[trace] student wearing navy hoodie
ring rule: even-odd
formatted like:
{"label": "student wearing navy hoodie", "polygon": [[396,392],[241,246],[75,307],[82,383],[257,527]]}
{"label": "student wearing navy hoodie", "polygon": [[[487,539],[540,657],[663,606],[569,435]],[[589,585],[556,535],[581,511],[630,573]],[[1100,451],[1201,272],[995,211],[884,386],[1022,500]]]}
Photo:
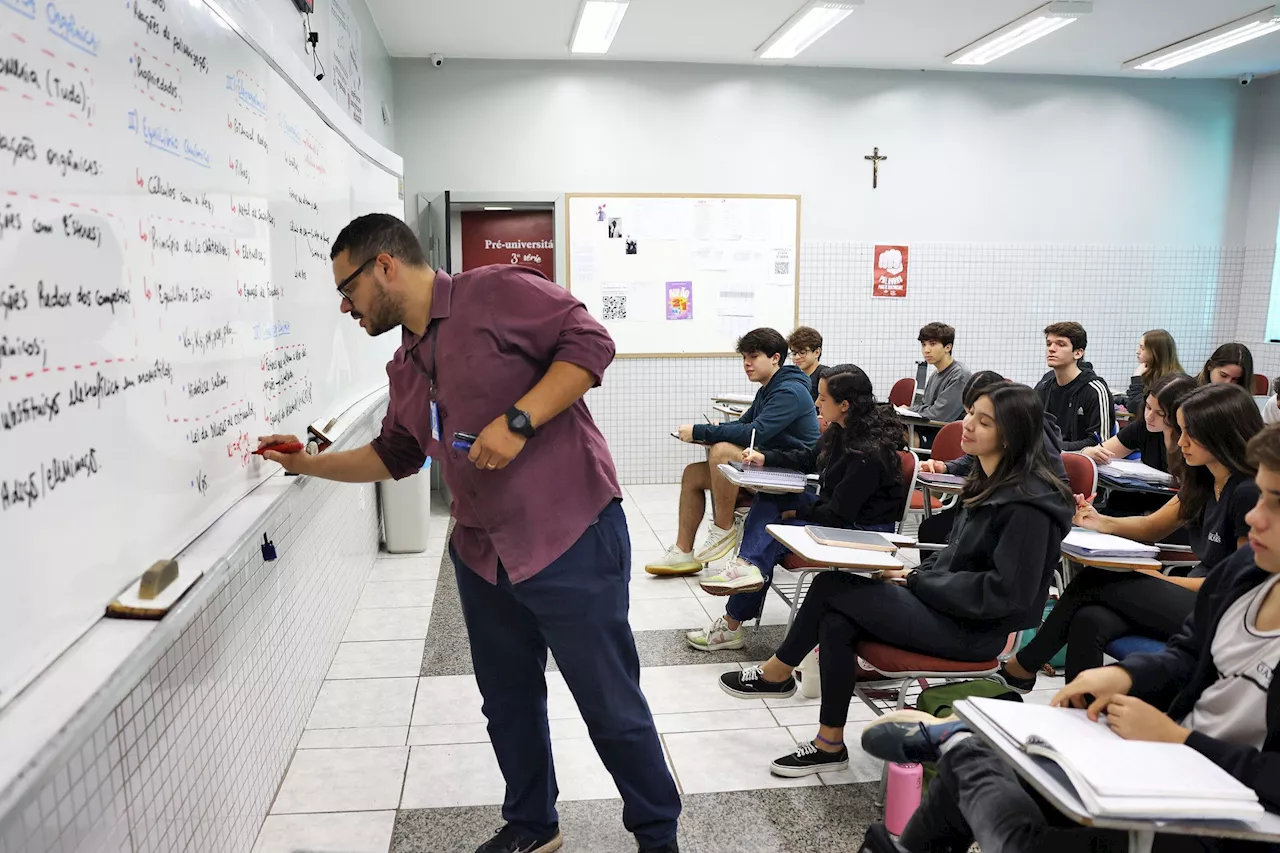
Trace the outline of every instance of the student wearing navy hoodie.
{"label": "student wearing navy hoodie", "polygon": [[[1198,593],[1192,614],[1161,651],[1130,656],[1119,664],[1083,671],[1053,698],[1052,705],[1085,709],[1094,721],[1104,712],[1111,730],[1126,740],[1187,744],[1253,790],[1266,810],[1280,813],[1280,679],[1272,675],[1280,652],[1280,426],[1274,425],[1257,434],[1248,445],[1249,464],[1256,467],[1256,503],[1247,515],[1249,542],[1210,575]],[[937,719],[915,711],[889,713],[866,727],[861,743],[875,757],[897,762],[937,761],[937,774],[924,801],[895,842],[880,823],[870,828],[862,849],[874,853],[889,853],[964,850],[975,840],[983,850],[1072,851],[1130,850],[1126,832],[1076,826],[1021,782],[1012,767],[977,738],[970,737],[964,722]],[[1275,846],[1216,838],[1156,834],[1153,852],[1273,850]]]}
{"label": "student wearing navy hoodie", "polygon": [[[664,576],[697,574],[703,565],[727,556],[737,544],[738,534],[733,520],[738,488],[720,473],[717,466],[740,460],[755,434],[755,447],[761,450],[801,449],[813,446],[820,436],[815,404],[810,395],[810,379],[798,366],[781,364],[789,349],[786,339],[773,328],[759,328],[745,334],[736,344],[748,379],[761,385],[750,408],[736,421],[717,425],[705,424],[679,426],[677,434],[682,441],[710,445],[707,461],[687,465],[682,477],[677,540],[660,559],[645,565],[647,573]],[[705,513],[705,494],[709,489],[713,502],[713,525],[703,545],[694,552],[695,537]]]}

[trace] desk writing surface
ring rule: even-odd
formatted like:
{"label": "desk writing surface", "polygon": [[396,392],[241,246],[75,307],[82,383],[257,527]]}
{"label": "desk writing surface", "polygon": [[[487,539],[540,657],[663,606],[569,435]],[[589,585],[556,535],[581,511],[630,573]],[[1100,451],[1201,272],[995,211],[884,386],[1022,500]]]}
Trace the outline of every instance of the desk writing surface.
{"label": "desk writing surface", "polygon": [[1087,826],[1124,831],[1154,831],[1162,833],[1280,842],[1280,815],[1269,812],[1250,822],[1198,821],[1168,821],[1094,817],[1087,811],[1062,770],[1049,759],[1028,755],[1010,738],[993,725],[989,725],[969,700],[957,700],[953,708],[955,715],[968,724],[971,730],[986,743],[1055,808],[1077,823]]}
{"label": "desk writing surface", "polygon": [[772,524],[765,527],[768,533],[794,553],[809,562],[841,568],[876,570],[900,569],[905,567],[899,559],[886,552],[822,545],[811,537],[803,526]]}

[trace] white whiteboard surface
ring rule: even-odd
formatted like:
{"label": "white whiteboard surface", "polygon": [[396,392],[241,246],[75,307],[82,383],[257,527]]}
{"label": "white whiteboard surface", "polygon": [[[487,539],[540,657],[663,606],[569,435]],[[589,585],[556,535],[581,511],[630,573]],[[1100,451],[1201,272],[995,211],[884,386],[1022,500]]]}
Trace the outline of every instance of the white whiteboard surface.
{"label": "white whiteboard surface", "polygon": [[610,195],[566,195],[569,257],[569,288],[608,329],[621,356],[733,354],[737,338],[754,327],[769,326],[785,333],[798,323],[799,196]]}
{"label": "white whiteboard surface", "polygon": [[[101,616],[104,606],[155,560],[174,555],[276,467],[249,454],[266,431],[303,433],[308,422],[334,414],[385,381],[385,364],[397,345],[391,334],[373,342],[339,310],[328,255],[329,243],[350,217],[375,210],[402,215],[397,157],[392,174],[357,151],[222,17],[200,0],[137,0],[128,4],[81,0],[0,0],[0,34],[7,66],[0,91],[0,432],[0,585],[8,604],[0,632],[0,706]],[[313,80],[301,88],[316,97]]]}

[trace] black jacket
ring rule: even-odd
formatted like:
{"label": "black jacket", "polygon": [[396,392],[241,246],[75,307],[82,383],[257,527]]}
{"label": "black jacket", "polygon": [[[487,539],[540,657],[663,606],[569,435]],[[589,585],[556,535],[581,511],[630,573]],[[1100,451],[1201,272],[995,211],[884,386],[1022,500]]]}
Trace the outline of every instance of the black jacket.
{"label": "black jacket", "polygon": [[[1065,483],[1069,480],[1061,459],[1063,448],[1062,436],[1055,419],[1052,415],[1046,412],[1044,416],[1044,426],[1043,430],[1044,446],[1051,468]],[[976,458],[971,455],[966,455],[946,463],[947,474],[957,476],[967,476],[976,462]]]}
{"label": "black jacket", "polygon": [[899,465],[896,483],[892,472],[878,459],[858,453],[845,453],[841,447],[834,448],[823,471],[817,471],[817,447],[765,452],[765,465],[819,474],[820,492],[816,503],[797,511],[797,518],[817,525],[846,528],[895,523],[903,517],[906,492]]}
{"label": "black jacket", "polygon": [[812,399],[816,404],[819,388],[819,381],[823,378],[830,368],[824,365],[819,364],[814,371],[809,377],[810,385],[810,394]]}
{"label": "black jacket", "polygon": [[[1055,373],[1050,371],[1044,375],[1035,388],[1049,414],[1053,415],[1061,432],[1064,450],[1075,451],[1102,443],[1114,433],[1114,405],[1107,383],[1082,362],[1080,375],[1063,389],[1058,389]],[[1065,395],[1053,393],[1059,390],[1064,391]]]}
{"label": "black jacket", "polygon": [[1033,478],[1021,486],[1003,487],[978,507],[961,509],[955,521],[947,547],[926,559],[919,569],[907,576],[907,588],[929,607],[958,619],[977,622],[994,629],[1010,632],[1039,625],[1054,569],[1060,564],[1060,543],[1071,527],[1073,508],[1067,497],[1039,478]]}
{"label": "black jacket", "polygon": [[[1197,596],[1194,609],[1179,633],[1170,639],[1162,651],[1127,657],[1121,666],[1133,677],[1132,695],[1166,711],[1173,720],[1180,721],[1192,710],[1202,694],[1218,677],[1210,649],[1219,623],[1226,609],[1240,597],[1264,583],[1271,575],[1256,566],[1251,547],[1245,545],[1209,575]],[[1267,735],[1262,751],[1251,746],[1227,742],[1193,731],[1186,742],[1255,791],[1266,808],[1280,812],[1280,677],[1271,681],[1267,696]]]}

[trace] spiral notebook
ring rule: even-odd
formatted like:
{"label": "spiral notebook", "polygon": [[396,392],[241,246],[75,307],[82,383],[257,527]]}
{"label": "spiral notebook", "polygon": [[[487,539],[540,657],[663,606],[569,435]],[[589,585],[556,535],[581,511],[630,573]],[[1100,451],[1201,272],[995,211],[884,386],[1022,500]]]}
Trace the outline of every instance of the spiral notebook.
{"label": "spiral notebook", "polygon": [[1256,793],[1202,754],[1184,744],[1156,743],[1125,740],[1110,730],[1104,720],[1091,722],[1084,711],[980,698],[964,700],[962,710],[974,728],[988,733],[995,729],[1028,754],[1049,760],[1062,769],[1088,811],[1095,816],[1121,818],[1250,820],[1264,813]]}

